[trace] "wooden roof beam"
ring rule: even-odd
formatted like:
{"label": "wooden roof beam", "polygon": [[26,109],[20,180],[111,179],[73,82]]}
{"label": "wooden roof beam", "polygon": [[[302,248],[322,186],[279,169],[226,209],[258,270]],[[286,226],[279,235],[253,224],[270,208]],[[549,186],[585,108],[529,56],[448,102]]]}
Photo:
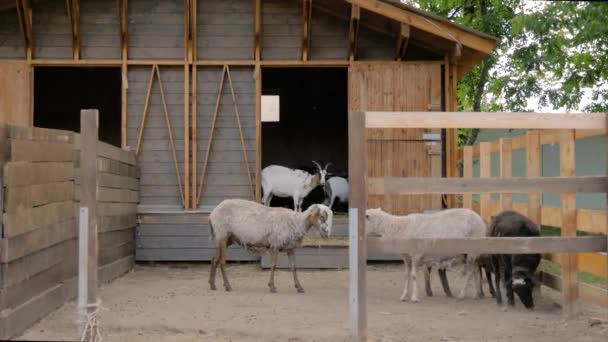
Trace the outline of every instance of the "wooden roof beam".
{"label": "wooden roof beam", "polygon": [[353,61],[356,55],[357,43],[359,33],[360,11],[360,7],[357,5],[351,5],[351,13],[349,23],[349,60]]}
{"label": "wooden roof beam", "polygon": [[308,61],[310,43],[311,27],[312,4],[312,0],[302,0],[303,10],[303,19],[302,42],[302,61]]}
{"label": "wooden roof beam", "polygon": [[33,56],[33,42],[32,13],[32,9],[30,4],[28,0],[16,0],[16,4],[18,17],[21,31],[23,35],[27,58],[29,60],[31,60]]}
{"label": "wooden roof beam", "polygon": [[68,22],[70,26],[71,38],[72,42],[73,60],[80,60],[80,38],[79,15],[79,0],[66,0]]}
{"label": "wooden roof beam", "polygon": [[355,5],[359,5],[362,8],[376,13],[399,22],[405,23],[421,30],[423,30],[439,37],[453,41],[457,39],[464,45],[478,51],[484,52],[486,54],[491,54],[496,44],[496,41],[448,25],[425,17],[419,14],[408,11],[377,0],[343,0]]}
{"label": "wooden roof beam", "polygon": [[262,32],[262,0],[254,0],[254,57],[256,61],[261,60],[261,54]]}
{"label": "wooden roof beam", "polygon": [[127,59],[128,47],[128,4],[127,0],[116,0],[116,4],[117,16],[119,27],[119,32],[121,48],[121,58],[125,60]]}
{"label": "wooden roof beam", "polygon": [[405,57],[410,37],[410,26],[404,23],[400,23],[400,31],[397,38],[396,49],[396,60],[399,61],[405,60]]}
{"label": "wooden roof beam", "polygon": [[451,64],[459,64],[460,61],[462,57],[462,47],[459,43],[455,43],[452,49],[450,50],[449,55],[449,60]]}

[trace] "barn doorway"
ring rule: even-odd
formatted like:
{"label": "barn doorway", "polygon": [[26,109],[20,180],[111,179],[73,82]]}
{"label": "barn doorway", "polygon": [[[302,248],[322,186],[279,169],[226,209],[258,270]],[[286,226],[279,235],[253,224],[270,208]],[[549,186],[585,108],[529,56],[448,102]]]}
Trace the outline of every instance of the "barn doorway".
{"label": "barn doorway", "polygon": [[39,127],[74,131],[79,133],[80,127],[80,109],[99,109],[99,140],[120,147],[121,143],[121,68],[63,67],[35,67],[34,72],[34,126]]}
{"label": "barn doorway", "polygon": [[[265,121],[265,108],[262,114],[262,168],[274,164],[314,172],[315,168],[312,159],[322,164],[332,163],[328,170],[332,175],[347,177],[348,163],[348,68],[264,68],[262,72],[262,96],[279,96],[278,116]],[[303,209],[314,203],[322,203],[324,199],[323,187],[318,187],[307,196],[303,203]],[[294,207],[292,199],[274,197],[270,206]],[[338,203],[334,205],[334,210],[343,210],[347,205]]]}

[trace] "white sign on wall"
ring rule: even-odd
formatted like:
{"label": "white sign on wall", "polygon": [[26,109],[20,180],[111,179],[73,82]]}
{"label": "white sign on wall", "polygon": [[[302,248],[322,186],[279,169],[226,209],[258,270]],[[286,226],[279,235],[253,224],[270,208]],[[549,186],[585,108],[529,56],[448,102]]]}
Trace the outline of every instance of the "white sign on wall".
{"label": "white sign on wall", "polygon": [[279,95],[261,95],[261,122],[279,122],[280,118],[280,106]]}

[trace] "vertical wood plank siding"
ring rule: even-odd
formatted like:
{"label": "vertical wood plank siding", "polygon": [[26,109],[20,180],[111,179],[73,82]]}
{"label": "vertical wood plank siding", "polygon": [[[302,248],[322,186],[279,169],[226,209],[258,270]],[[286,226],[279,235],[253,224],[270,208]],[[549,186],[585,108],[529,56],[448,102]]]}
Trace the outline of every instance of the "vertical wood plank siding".
{"label": "vertical wood plank siding", "polygon": [[[227,75],[224,83],[208,165],[200,205],[205,208],[212,207],[227,198],[240,198],[251,199],[250,188],[246,167],[244,162],[238,127],[236,119]],[[240,115],[250,168],[254,183],[255,177],[255,162],[256,158],[255,145],[255,80],[253,76],[254,68],[231,68],[230,70]],[[207,143],[211,129],[211,124],[218,93],[218,88],[222,72],[221,68],[207,68],[199,67],[197,76],[198,82],[198,118],[197,122],[198,136],[198,164],[197,173],[199,178],[206,153]]]}
{"label": "vertical wood plank siding", "polygon": [[[154,79],[147,117],[145,124],[140,154],[138,160],[141,170],[140,205],[168,205],[182,207],[181,198],[178,185],[167,127],[165,121],[158,79]],[[184,78],[183,67],[160,67],[160,74],[167,103],[177,155],[180,172],[184,170],[184,143],[183,128]],[[130,67],[128,73],[129,84],[128,129],[129,145],[134,148],[138,136],[150,74],[150,67]]]}

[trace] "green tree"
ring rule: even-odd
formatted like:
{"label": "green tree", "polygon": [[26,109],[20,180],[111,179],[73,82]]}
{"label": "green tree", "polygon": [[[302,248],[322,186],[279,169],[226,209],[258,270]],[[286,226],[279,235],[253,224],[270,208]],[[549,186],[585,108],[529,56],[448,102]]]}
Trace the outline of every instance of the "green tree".
{"label": "green tree", "polygon": [[521,13],[512,19],[511,34],[506,37],[506,42],[498,52],[502,58],[493,71],[487,90],[491,97],[491,107],[495,110],[521,111],[526,109],[528,98],[539,97],[539,105],[555,109],[578,110],[595,112],[608,110],[608,26],[608,3],[594,2],[568,2],[556,1],[546,3],[526,13]]}

